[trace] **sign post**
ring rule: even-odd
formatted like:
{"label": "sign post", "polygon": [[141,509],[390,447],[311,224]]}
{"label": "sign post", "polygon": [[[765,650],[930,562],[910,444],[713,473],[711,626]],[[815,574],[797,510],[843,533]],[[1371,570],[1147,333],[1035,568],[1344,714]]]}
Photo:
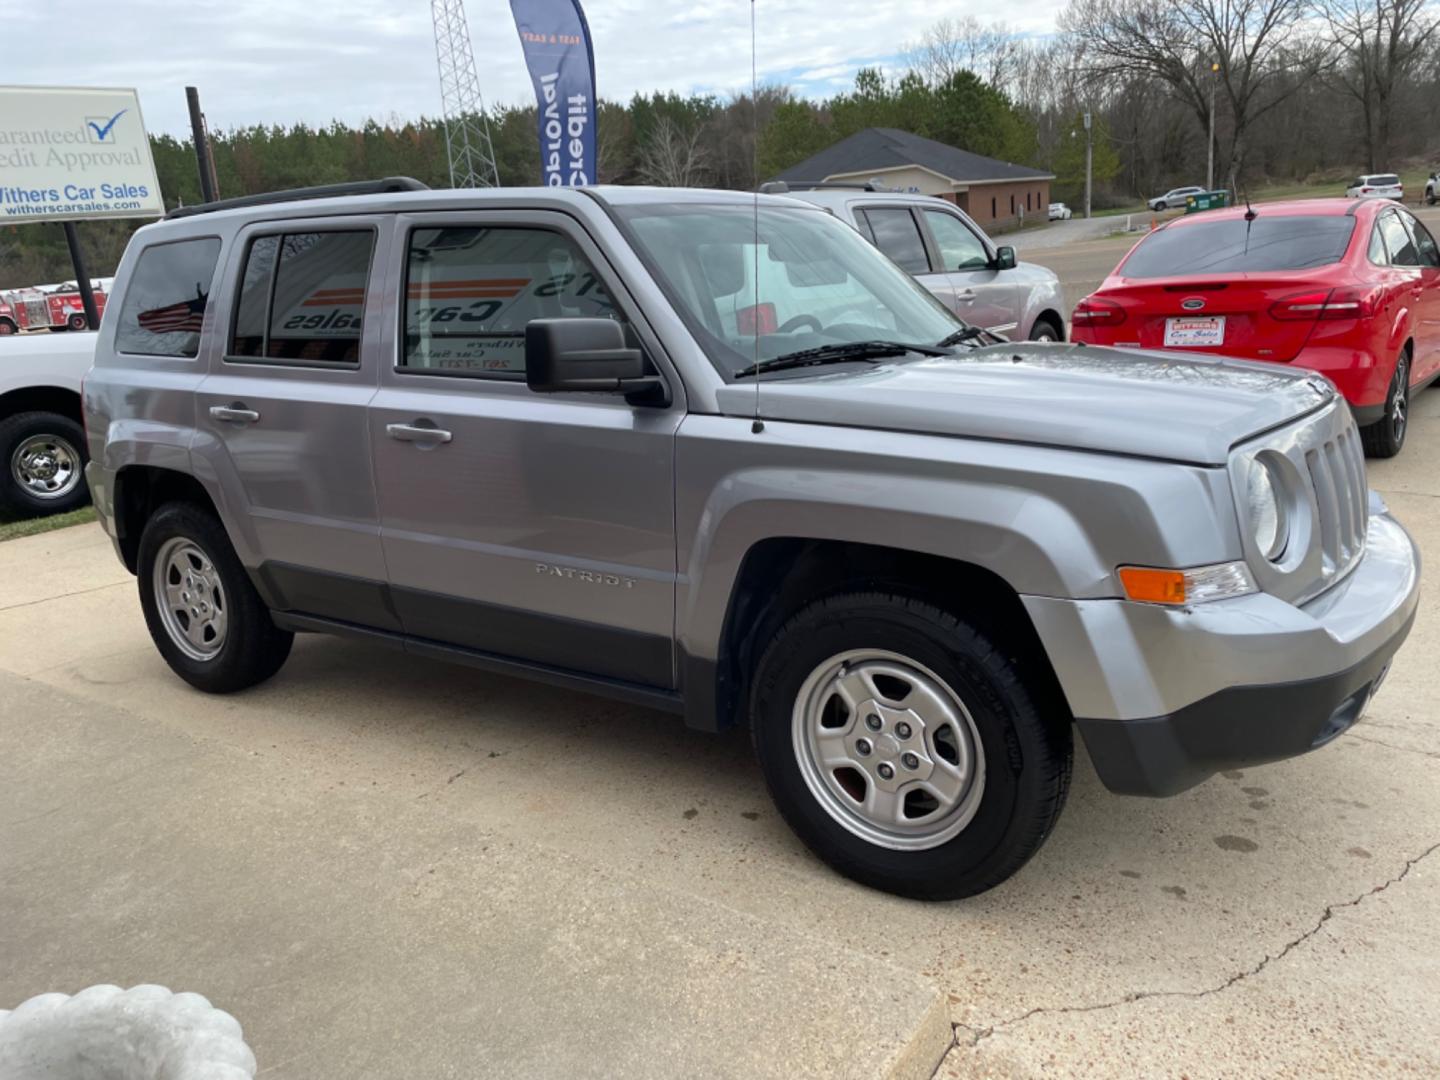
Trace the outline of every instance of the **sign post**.
{"label": "sign post", "polygon": [[98,323],[91,282],[73,222],[86,219],[161,217],[165,211],[137,95],[133,89],[102,89],[0,86],[0,223],[62,222],[86,316],[92,330]]}

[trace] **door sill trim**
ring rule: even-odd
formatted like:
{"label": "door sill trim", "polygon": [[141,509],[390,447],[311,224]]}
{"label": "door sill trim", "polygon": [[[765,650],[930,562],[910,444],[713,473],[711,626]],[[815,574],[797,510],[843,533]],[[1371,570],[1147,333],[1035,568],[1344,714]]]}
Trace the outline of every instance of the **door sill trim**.
{"label": "door sill trim", "polygon": [[494,673],[536,681],[675,714],[684,713],[683,697],[678,692],[592,675],[387,631],[329,618],[271,610],[271,618],[278,627],[295,632],[315,632],[356,639],[401,649],[410,654],[465,665]]}

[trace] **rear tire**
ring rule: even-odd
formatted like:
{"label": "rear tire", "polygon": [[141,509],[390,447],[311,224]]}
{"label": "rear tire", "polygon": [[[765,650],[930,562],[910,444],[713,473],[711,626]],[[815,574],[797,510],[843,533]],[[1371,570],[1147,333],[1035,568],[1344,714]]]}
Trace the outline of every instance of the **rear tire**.
{"label": "rear tire", "polygon": [[35,411],[16,414],[0,422],[0,513],[13,518],[30,518],[67,512],[87,505],[90,497],[84,477],[84,467],[87,460],[84,430],[75,421],[55,413]]}
{"label": "rear tire", "polygon": [[814,602],[794,616],[773,638],[759,663],[751,697],[752,738],[772,796],[785,820],[813,852],[841,873],[873,888],[918,899],[958,899],[991,889],[1015,873],[1043,844],[1064,805],[1073,764],[1069,715],[1045,704],[1050,696],[1033,680],[1024,679],[1021,662],[964,620],[923,601],[885,593],[848,593]]}
{"label": "rear tire", "polygon": [[257,685],[276,673],[289,655],[294,635],[277,627],[238,559],[221,522],[212,513],[192,503],[175,502],[164,505],[148,520],[140,540],[137,571],[141,604],[153,641],[172,670],[191,685],[209,693],[229,693]]}
{"label": "rear tire", "polygon": [[1408,346],[1399,356],[1386,397],[1384,414],[1381,419],[1361,429],[1362,442],[1367,456],[1380,459],[1394,458],[1403,448],[1408,430],[1410,351]]}
{"label": "rear tire", "polygon": [[75,331],[83,331],[89,329],[88,318],[82,314],[73,314],[67,318],[67,325],[70,330]]}
{"label": "rear tire", "polygon": [[0,319],[0,336],[7,336],[17,333],[17,328],[14,323],[7,319]]}

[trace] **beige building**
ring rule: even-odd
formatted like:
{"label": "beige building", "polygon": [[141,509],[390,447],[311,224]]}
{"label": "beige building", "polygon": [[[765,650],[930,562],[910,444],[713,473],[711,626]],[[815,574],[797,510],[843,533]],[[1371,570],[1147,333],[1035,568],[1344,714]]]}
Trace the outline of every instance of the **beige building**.
{"label": "beige building", "polygon": [[885,187],[934,195],[955,203],[983,227],[1018,223],[1022,218],[1048,214],[1052,174],[978,155],[897,129],[869,127],[842,140],[772,178],[789,182],[877,182]]}

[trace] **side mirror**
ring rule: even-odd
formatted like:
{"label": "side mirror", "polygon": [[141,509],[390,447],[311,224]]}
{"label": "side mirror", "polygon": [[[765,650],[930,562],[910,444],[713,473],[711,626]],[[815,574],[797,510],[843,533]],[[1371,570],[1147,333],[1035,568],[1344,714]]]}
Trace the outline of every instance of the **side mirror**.
{"label": "side mirror", "polygon": [[996,249],[996,253],[992,265],[994,270],[1004,270],[1013,269],[1017,264],[1016,254],[1012,246],[1001,246]]}
{"label": "side mirror", "polygon": [[645,363],[641,350],[626,346],[624,330],[619,322],[605,318],[548,318],[529,321],[525,333],[526,382],[530,389],[537,392],[604,392],[630,394],[664,391],[663,379],[645,374]]}

